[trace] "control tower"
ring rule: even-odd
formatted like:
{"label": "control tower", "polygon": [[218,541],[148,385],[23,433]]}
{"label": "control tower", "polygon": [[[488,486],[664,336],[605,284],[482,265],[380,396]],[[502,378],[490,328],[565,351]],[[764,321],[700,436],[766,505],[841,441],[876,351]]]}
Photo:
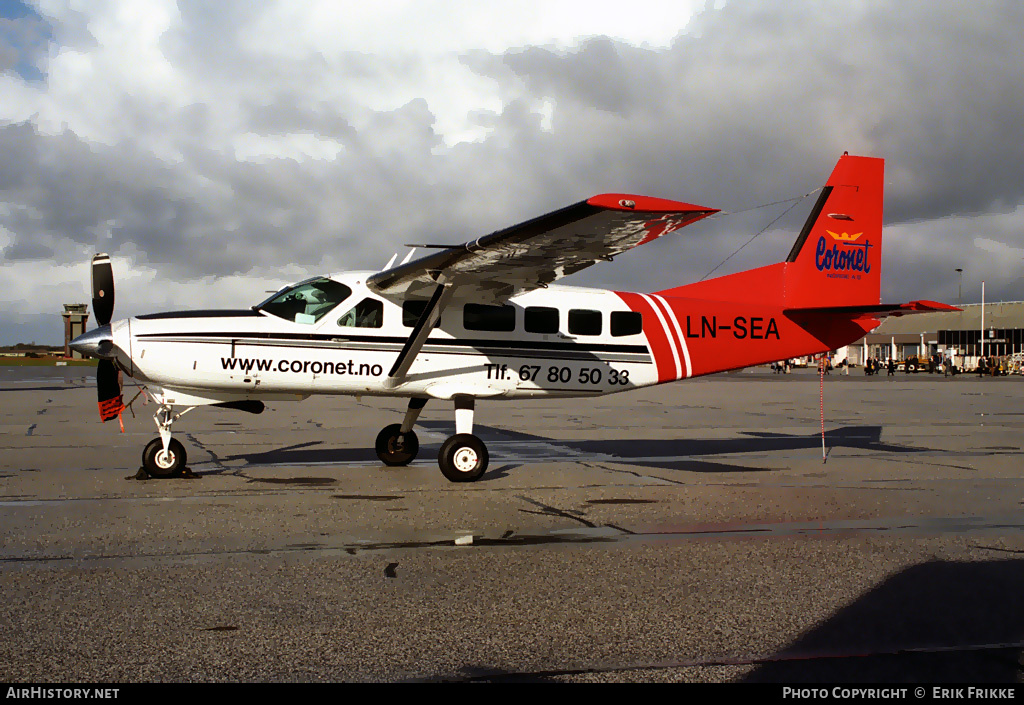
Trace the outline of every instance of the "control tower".
{"label": "control tower", "polygon": [[86,332],[86,326],[89,316],[87,304],[64,304],[63,318],[64,320],[64,358],[82,359],[82,354],[76,351],[71,351],[69,345],[70,341]]}

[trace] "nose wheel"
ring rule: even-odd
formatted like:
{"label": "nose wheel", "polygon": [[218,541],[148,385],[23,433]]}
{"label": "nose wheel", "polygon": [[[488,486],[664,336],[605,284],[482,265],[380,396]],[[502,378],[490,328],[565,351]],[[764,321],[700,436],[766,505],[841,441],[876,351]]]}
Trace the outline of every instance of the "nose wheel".
{"label": "nose wheel", "polygon": [[145,448],[142,455],[142,461],[143,469],[150,475],[156,477],[167,477],[179,473],[185,468],[187,459],[186,452],[182,444],[176,439],[171,438],[165,451],[162,437],[157,437],[150,441]]}

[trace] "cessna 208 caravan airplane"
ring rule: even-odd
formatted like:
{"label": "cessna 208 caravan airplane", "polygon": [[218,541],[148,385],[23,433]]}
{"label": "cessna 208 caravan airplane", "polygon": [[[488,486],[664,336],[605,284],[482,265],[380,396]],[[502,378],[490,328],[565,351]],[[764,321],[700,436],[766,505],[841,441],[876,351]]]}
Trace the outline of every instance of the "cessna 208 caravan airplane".
{"label": "cessna 208 caravan airplane", "polygon": [[456,432],[441,445],[437,461],[444,476],[454,482],[478,480],[488,467],[488,448],[472,433],[475,400],[600,396],[793,357],[826,352],[858,340],[886,315],[957,309],[930,301],[880,305],[883,160],[843,154],[784,262],[648,294],[558,286],[554,281],[673,232],[719,211],[691,204],[624,194],[602,194],[515,226],[376,272],[351,272],[311,278],[285,288],[250,309],[149,314],[111,323],[114,288],[109,256],[96,254],[92,266],[93,308],[99,327],[73,340],[73,349],[98,357],[97,382],[101,419],[119,418],[124,406],[118,371],[137,380],[159,406],[154,418],[159,433],[142,452],[143,468],[153,476],[167,476],[185,469],[186,450],[171,434],[172,423],[197,406],[210,405],[261,413],[267,400],[303,399],[315,393],[407,397],[409,406],[402,421],[383,428],[376,439],[376,454],[385,465],[404,466],[415,460],[420,446],[413,426],[428,400],[453,402]]}

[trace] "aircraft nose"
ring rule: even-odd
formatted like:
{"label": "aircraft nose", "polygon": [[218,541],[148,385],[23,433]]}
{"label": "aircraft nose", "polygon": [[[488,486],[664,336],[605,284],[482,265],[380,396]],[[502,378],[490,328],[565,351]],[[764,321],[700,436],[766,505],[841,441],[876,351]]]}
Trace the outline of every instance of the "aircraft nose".
{"label": "aircraft nose", "polygon": [[84,355],[106,359],[113,359],[115,355],[111,326],[106,324],[75,338],[69,344],[72,349]]}

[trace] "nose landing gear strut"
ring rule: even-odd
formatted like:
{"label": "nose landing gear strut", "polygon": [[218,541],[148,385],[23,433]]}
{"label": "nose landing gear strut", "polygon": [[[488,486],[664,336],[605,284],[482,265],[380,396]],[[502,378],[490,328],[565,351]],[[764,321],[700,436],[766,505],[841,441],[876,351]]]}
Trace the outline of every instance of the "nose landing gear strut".
{"label": "nose landing gear strut", "polygon": [[163,404],[159,408],[153,417],[160,435],[148,443],[142,453],[142,468],[148,475],[156,477],[167,477],[182,473],[186,466],[187,456],[184,446],[177,440],[171,437],[171,427],[173,422],[195,407],[189,407],[180,413],[175,414],[170,406]]}

